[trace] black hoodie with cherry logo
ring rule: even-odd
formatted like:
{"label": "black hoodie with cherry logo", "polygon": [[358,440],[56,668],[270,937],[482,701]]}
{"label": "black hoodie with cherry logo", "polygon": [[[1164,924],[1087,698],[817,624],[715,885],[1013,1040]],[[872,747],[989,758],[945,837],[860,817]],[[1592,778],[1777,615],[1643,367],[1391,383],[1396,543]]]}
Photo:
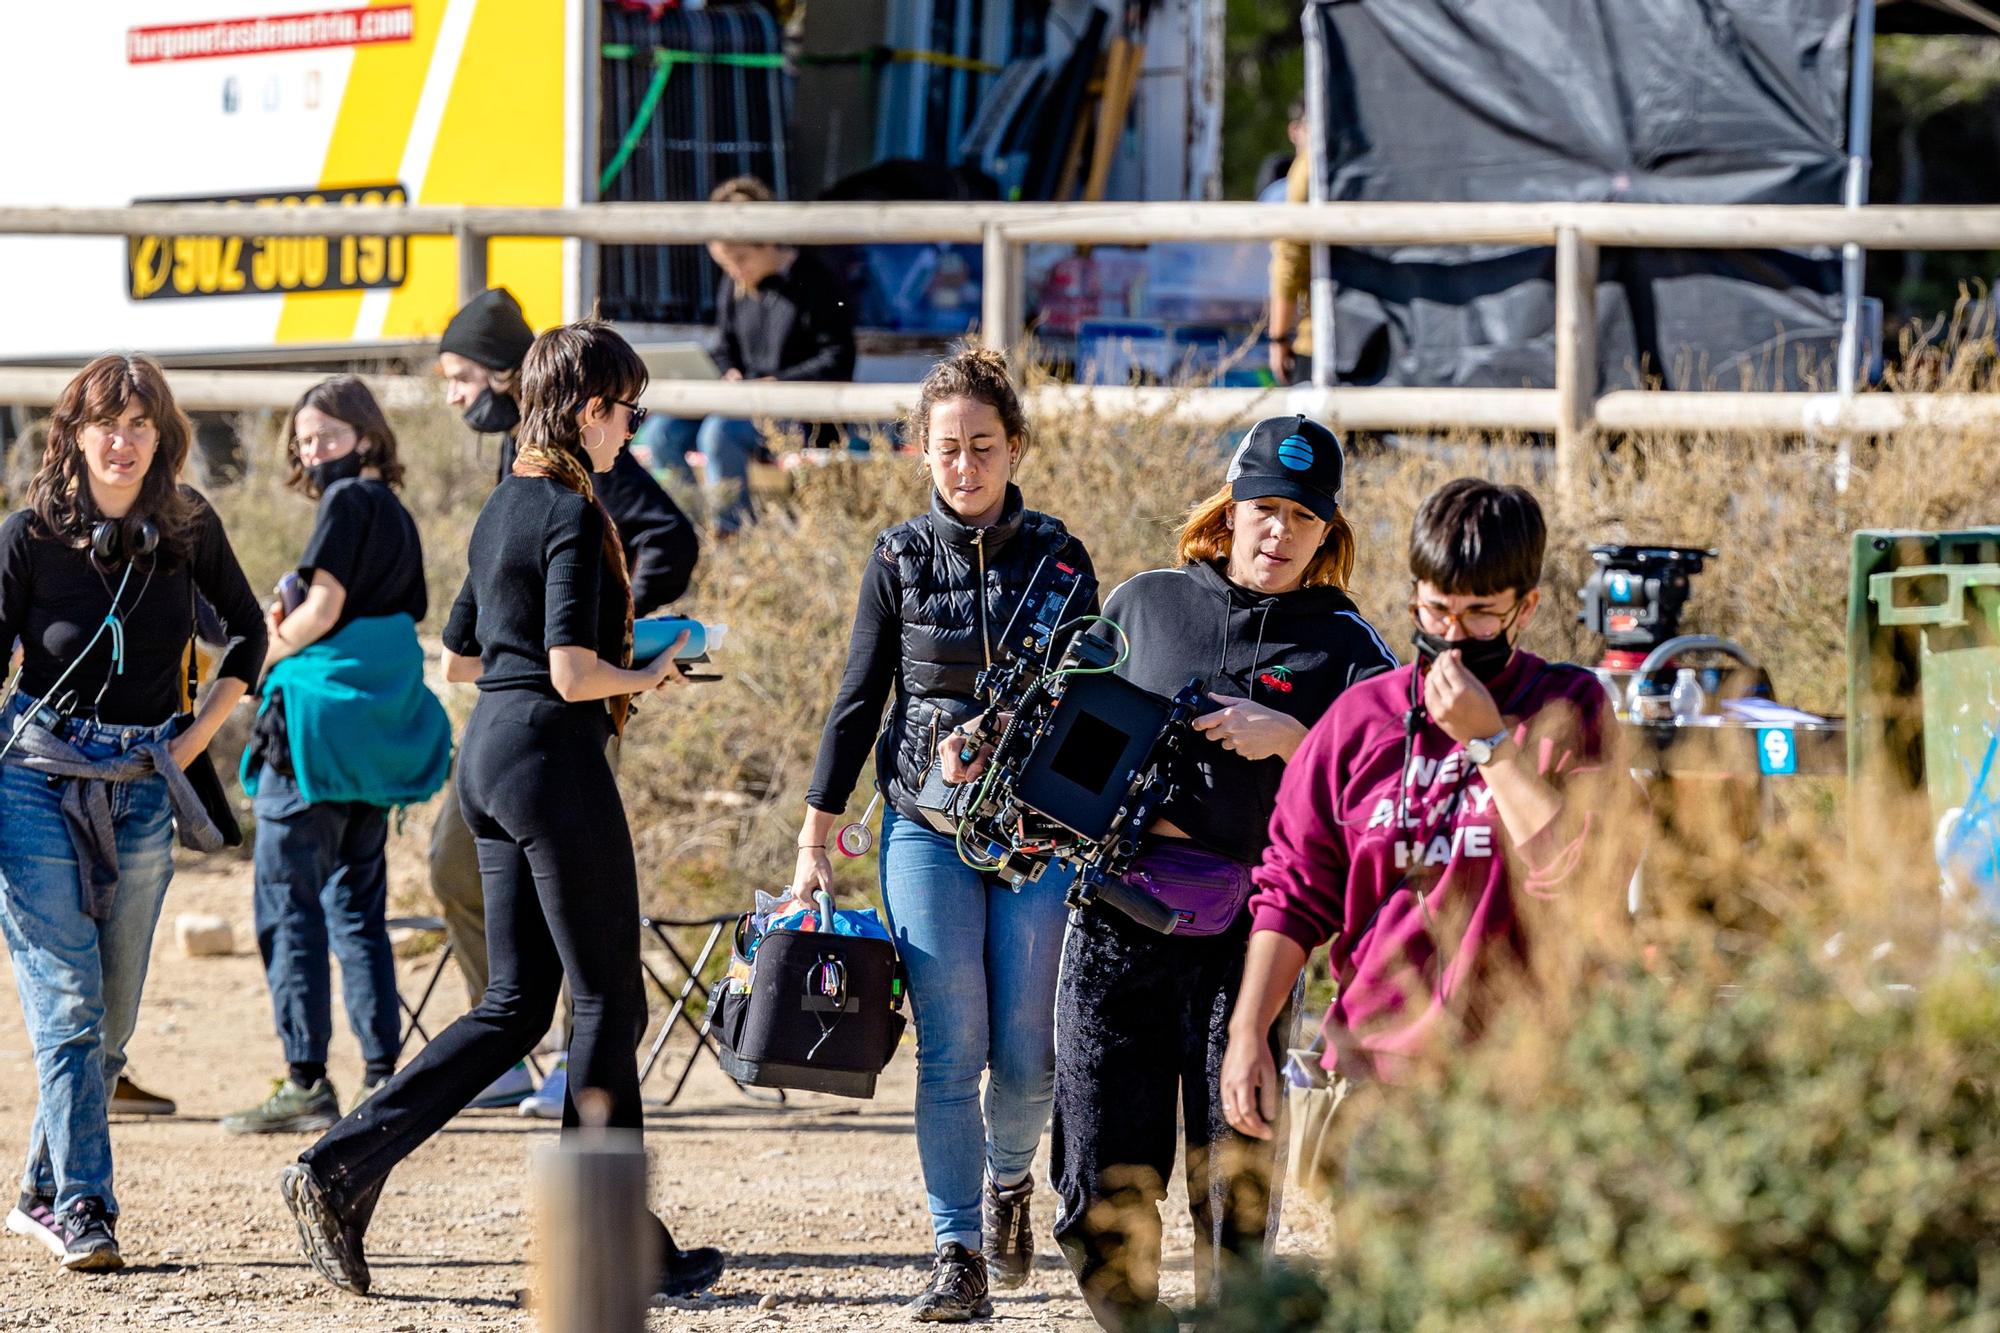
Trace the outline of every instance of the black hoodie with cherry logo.
{"label": "black hoodie with cherry logo", "polygon": [[[1195,677],[1207,693],[1242,698],[1289,715],[1310,728],[1348,685],[1396,665],[1396,657],[1346,594],[1334,588],[1304,588],[1272,597],[1230,583],[1218,562],[1140,573],[1114,590],[1103,612],[1127,634],[1131,652],[1117,674],[1149,691],[1170,697]],[[1257,863],[1269,841],[1268,826],[1284,770],[1283,759],[1249,760],[1196,733],[1187,739],[1177,795],[1160,812],[1199,845],[1243,864]]]}

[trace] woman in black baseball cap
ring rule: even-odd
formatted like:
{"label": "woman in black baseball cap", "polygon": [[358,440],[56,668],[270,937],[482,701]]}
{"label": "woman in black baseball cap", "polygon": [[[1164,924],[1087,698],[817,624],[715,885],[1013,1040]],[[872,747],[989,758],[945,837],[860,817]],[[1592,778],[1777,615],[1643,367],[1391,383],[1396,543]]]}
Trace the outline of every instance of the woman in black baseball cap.
{"label": "woman in black baseball cap", "polygon": [[[1105,1328],[1150,1327],[1166,1313],[1158,1306],[1159,1214],[1177,1151],[1184,1148],[1196,1242],[1196,1291],[1206,1297],[1224,1264],[1256,1255],[1266,1226],[1269,1147],[1238,1136],[1226,1123],[1219,1094],[1220,1065],[1243,966],[1251,869],[1261,858],[1285,765],[1311,726],[1346,687],[1396,660],[1344,591],[1355,559],[1355,536],[1339,507],[1343,457],[1334,433],[1301,415],[1259,421],[1231,458],[1223,486],[1193,506],[1179,534],[1176,564],[1137,575],[1114,591],[1104,609],[1130,643],[1120,674],[1149,691],[1170,696],[1197,677],[1212,702],[1182,754],[1174,795],[1144,839],[1126,881],[1176,911],[1180,924],[1163,936],[1098,905],[1078,912],[1066,937],[1057,998],[1057,1049],[1052,1165],[1060,1205],[1055,1232],[1093,1313]],[[1270,1033],[1275,1048],[1288,1021],[1282,1016]]]}

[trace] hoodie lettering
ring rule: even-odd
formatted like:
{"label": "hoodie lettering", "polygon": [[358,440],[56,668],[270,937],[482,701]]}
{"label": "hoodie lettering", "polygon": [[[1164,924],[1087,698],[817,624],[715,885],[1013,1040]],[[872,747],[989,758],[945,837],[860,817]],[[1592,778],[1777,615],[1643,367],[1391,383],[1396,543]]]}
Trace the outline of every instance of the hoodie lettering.
{"label": "hoodie lettering", "polygon": [[1482,823],[1455,827],[1448,834],[1441,832],[1425,842],[1420,840],[1397,840],[1394,849],[1396,869],[1408,869],[1414,866],[1435,867],[1444,865],[1454,859],[1490,859],[1493,854],[1492,828]]}

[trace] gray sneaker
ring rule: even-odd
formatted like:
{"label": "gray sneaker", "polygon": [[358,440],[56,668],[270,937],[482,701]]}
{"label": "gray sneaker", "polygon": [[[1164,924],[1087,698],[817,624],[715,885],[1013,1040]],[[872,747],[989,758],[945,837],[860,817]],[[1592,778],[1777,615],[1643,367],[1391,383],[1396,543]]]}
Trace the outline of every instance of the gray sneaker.
{"label": "gray sneaker", "polygon": [[257,1106],[225,1116],[221,1122],[222,1128],[231,1134],[319,1133],[331,1127],[341,1118],[335,1090],[327,1079],[321,1078],[309,1087],[302,1087],[288,1078],[275,1080],[271,1094]]}
{"label": "gray sneaker", "polygon": [[5,1220],[5,1229],[10,1233],[34,1240],[41,1244],[60,1260],[67,1257],[66,1245],[54,1207],[55,1199],[51,1196],[23,1192]]}

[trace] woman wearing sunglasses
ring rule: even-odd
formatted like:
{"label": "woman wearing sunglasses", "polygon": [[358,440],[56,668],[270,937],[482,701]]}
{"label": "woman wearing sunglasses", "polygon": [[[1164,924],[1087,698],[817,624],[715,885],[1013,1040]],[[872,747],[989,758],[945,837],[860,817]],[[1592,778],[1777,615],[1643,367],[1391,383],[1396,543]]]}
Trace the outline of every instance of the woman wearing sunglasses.
{"label": "woman wearing sunglasses", "polygon": [[[645,1022],[634,851],[620,794],[605,752],[610,737],[622,733],[634,695],[678,684],[673,645],[649,666],[632,667],[632,598],[623,555],[591,481],[609,469],[629,438],[631,407],[647,378],[636,352],[607,325],[586,321],[542,333],[528,353],[522,372],[523,418],[519,454],[478,517],[469,546],[469,572],[444,628],[445,675],[480,687],[461,750],[457,797],[474,838],[484,890],[491,977],[485,997],[285,1170],[280,1181],[309,1262],[332,1284],[360,1295],[371,1286],[363,1239],[387,1176],[505,1070],[526,1056],[549,1026],[565,976],[573,990],[574,1018],[568,1046],[573,1094],[564,1097],[565,1133],[580,1126],[579,1102],[598,1102],[606,1126],[639,1134],[642,1114],[634,1043]],[[659,1255],[653,1290],[664,1296],[688,1295],[711,1284],[724,1262],[715,1249],[682,1251],[656,1221]]]}

